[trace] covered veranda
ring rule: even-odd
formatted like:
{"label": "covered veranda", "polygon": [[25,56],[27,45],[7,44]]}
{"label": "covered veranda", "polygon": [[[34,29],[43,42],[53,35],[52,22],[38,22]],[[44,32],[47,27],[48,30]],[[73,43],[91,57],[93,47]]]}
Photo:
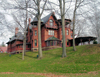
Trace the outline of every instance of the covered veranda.
{"label": "covered veranda", "polygon": [[[89,36],[86,36],[82,37],[76,37],[75,40],[75,45],[79,45],[81,42],[81,46],[82,44],[83,46],[86,41],[89,45],[90,43],[90,42],[97,39],[97,37]],[[68,40],[71,42],[71,46],[73,46],[73,40]]]}

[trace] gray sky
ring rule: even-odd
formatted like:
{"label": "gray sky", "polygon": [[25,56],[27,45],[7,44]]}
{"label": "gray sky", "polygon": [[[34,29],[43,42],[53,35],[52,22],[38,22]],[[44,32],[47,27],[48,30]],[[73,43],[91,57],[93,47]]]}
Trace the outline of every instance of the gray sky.
{"label": "gray sky", "polygon": [[[93,3],[90,2],[90,5],[86,5],[79,8],[78,10],[78,14],[84,13],[83,16],[80,15],[78,15],[78,17],[79,19],[84,19],[87,15],[84,14],[88,14],[88,15],[91,15],[92,13],[90,14],[90,13],[88,13],[88,11],[91,12],[91,8],[90,5],[93,5]],[[9,30],[6,29],[4,30],[5,32],[3,33],[4,36],[0,36],[0,39],[1,41],[0,41],[0,45],[3,42],[6,43],[9,40],[10,37],[12,37],[15,33],[14,33],[14,28],[13,28],[13,32],[11,32]],[[70,2],[66,4],[66,7],[68,7],[71,6],[71,8],[67,11],[67,13],[66,13],[66,18],[71,19],[72,20],[72,17],[73,17],[73,7],[74,7],[74,2],[71,3]],[[5,21],[10,22],[9,24],[12,24],[12,25],[17,25],[13,23],[13,18],[10,15],[5,14],[6,20]],[[2,1],[5,3],[6,1],[8,1],[9,3],[14,4],[13,0],[0,0],[0,3],[2,3]],[[100,1],[99,0],[96,0],[97,1],[96,3],[96,7],[99,9],[100,9],[99,5],[100,5]],[[2,12],[2,13],[9,13],[10,14],[10,11],[7,11],[6,12],[0,7],[1,9],[0,9],[0,12]],[[45,11],[42,17],[46,16],[48,13],[50,13],[50,11],[47,12],[47,11]],[[55,9],[58,10],[59,8],[58,6],[55,6]],[[56,0],[53,0],[53,3],[55,1],[55,3],[57,3]],[[5,27],[5,25],[0,24],[0,26],[4,26]],[[59,18],[59,16],[56,14],[57,18]],[[87,0],[84,1],[89,2]],[[70,0],[67,0],[67,1],[70,1]],[[88,31],[89,28],[86,31]],[[83,17],[83,16],[85,16]],[[52,1],[52,0],[51,0]],[[74,0],[73,0],[74,1]],[[95,0],[94,0],[95,1]],[[99,2],[98,1],[99,1]],[[55,12],[56,13],[56,12]]]}

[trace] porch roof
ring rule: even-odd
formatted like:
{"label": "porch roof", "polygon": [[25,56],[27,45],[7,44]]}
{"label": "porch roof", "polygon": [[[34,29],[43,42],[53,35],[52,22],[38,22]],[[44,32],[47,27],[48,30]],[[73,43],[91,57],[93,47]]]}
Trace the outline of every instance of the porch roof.
{"label": "porch roof", "polygon": [[59,39],[53,36],[44,41],[50,41],[54,40],[61,41]]}

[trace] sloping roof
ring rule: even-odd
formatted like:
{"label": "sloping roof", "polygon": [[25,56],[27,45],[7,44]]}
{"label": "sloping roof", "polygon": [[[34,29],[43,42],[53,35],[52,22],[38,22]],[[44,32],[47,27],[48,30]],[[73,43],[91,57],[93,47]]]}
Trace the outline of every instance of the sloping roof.
{"label": "sloping roof", "polygon": [[14,40],[23,40],[23,34],[20,32],[17,33],[17,34],[10,39],[7,43],[12,42]]}
{"label": "sloping roof", "polygon": [[38,21],[37,17],[35,16],[33,20],[34,21]]}
{"label": "sloping roof", "polygon": [[55,40],[59,40],[59,39],[53,36],[51,37],[44,41]]}
{"label": "sloping roof", "polygon": [[[50,17],[53,13],[53,12],[49,14],[40,20],[44,23],[44,24],[48,21]],[[37,17],[35,16],[33,20],[34,21],[38,21]]]}
{"label": "sloping roof", "polygon": [[46,16],[43,18],[42,17],[42,21],[44,24],[49,20],[50,16],[54,13],[50,13],[50,14]]}
{"label": "sloping roof", "polygon": [[1,47],[0,45],[0,52],[1,50],[3,54],[4,53],[7,51],[7,47]]}

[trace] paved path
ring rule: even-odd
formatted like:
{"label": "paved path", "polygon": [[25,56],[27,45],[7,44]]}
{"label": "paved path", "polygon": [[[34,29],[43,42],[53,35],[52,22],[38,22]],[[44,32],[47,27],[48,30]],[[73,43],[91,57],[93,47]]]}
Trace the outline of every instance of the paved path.
{"label": "paved path", "polygon": [[[47,77],[67,77],[62,75],[57,75],[50,73],[30,73],[24,72],[22,73],[17,73],[20,74],[30,74],[39,75]],[[0,74],[15,74],[12,72],[1,72]]]}

